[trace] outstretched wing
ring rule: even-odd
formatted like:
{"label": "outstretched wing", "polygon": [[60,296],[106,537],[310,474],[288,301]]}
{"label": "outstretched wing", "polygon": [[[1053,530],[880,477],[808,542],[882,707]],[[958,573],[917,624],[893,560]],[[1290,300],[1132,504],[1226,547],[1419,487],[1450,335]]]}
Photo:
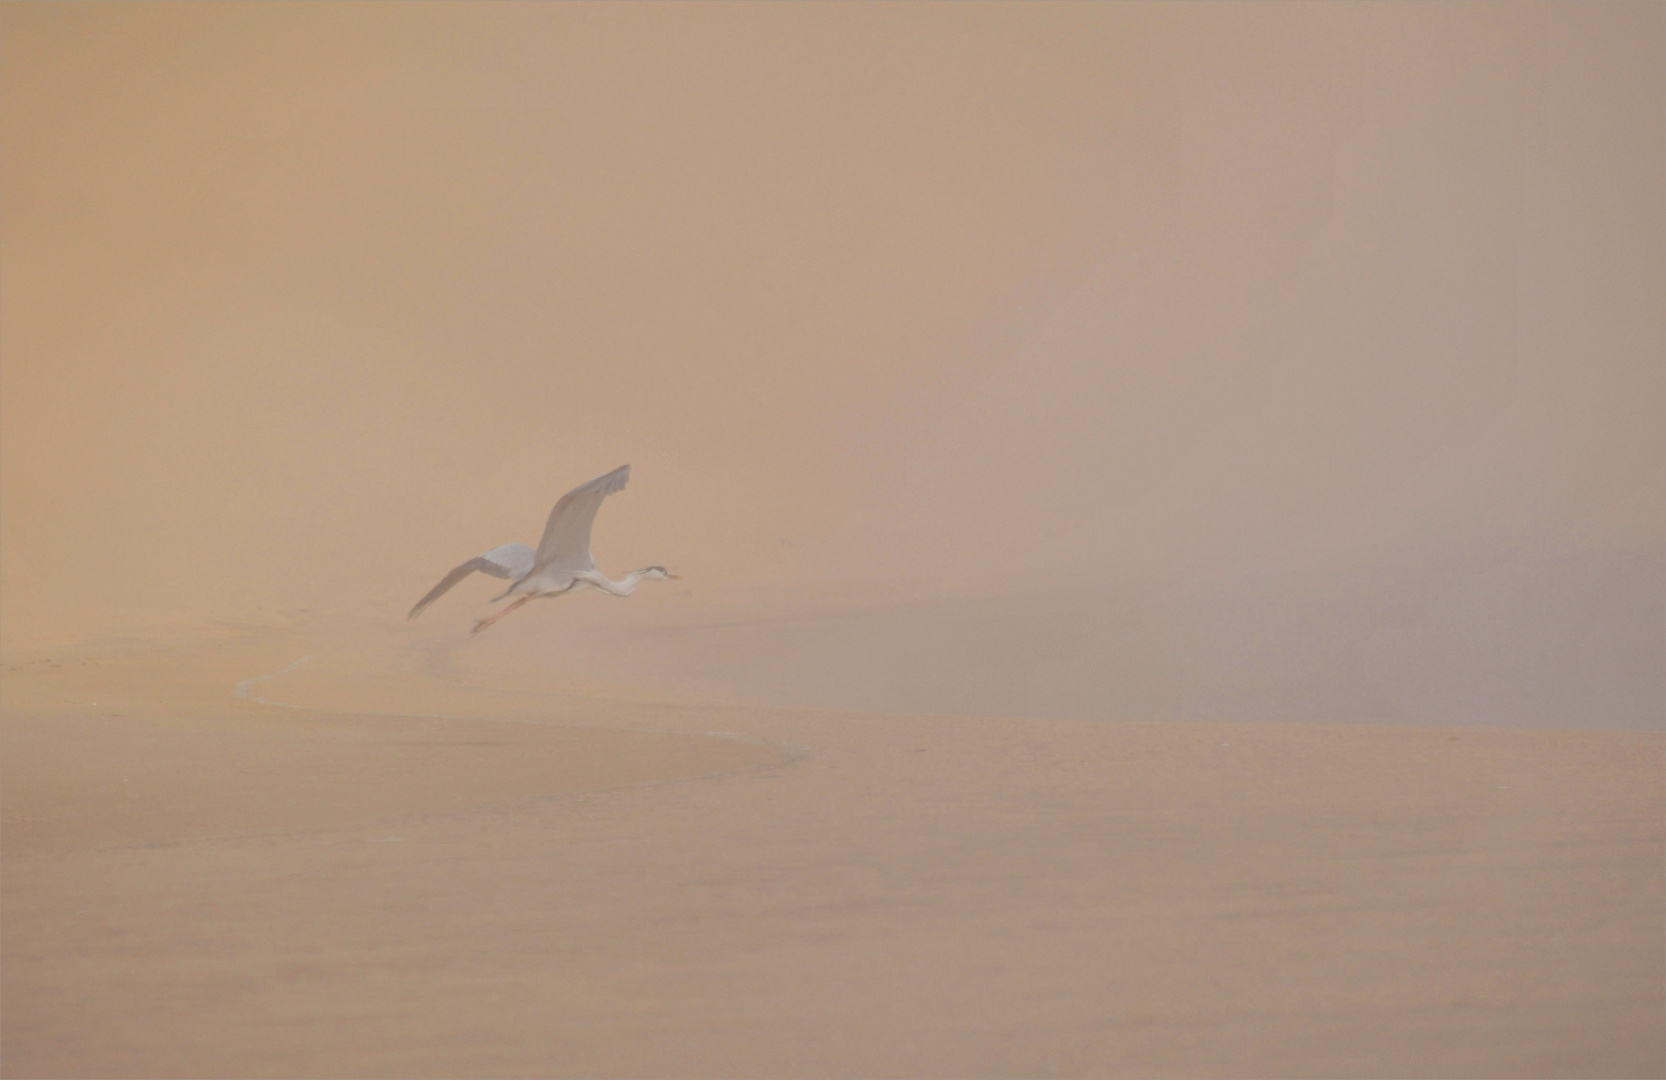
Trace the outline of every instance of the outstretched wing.
{"label": "outstretched wing", "polygon": [[470,574],[477,571],[499,578],[518,580],[531,572],[534,565],[534,551],[525,544],[512,543],[497,547],[458,566],[445,576],[437,585],[418,601],[408,615],[408,619],[414,619],[430,604]]}
{"label": "outstretched wing", "polygon": [[630,466],[626,465],[576,487],[561,498],[552,510],[536,553],[535,564],[538,570],[591,570],[595,565],[590,552],[590,537],[595,516],[602,502],[607,496],[623,489],[628,481]]}
{"label": "outstretched wing", "polygon": [[517,581],[531,573],[535,564],[534,550],[526,544],[510,543],[494,548],[477,558],[484,563],[479,569],[493,577]]}

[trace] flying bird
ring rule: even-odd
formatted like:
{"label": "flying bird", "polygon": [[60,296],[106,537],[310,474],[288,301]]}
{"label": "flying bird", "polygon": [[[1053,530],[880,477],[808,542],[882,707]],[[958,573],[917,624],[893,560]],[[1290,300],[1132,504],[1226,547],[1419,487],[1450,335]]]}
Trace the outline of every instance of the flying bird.
{"label": "flying bird", "polygon": [[454,568],[412,608],[407,618],[415,619],[424,609],[471,573],[478,572],[513,582],[493,603],[513,595],[520,598],[492,617],[478,620],[470,633],[478,633],[534,598],[558,596],[593,588],[620,597],[632,596],[641,581],[678,580],[661,565],[628,572],[621,581],[612,581],[598,571],[590,550],[592,525],[604,498],[625,488],[631,468],[627,464],[572,489],[558,501],[550,514],[537,550],[517,542],[498,546]]}

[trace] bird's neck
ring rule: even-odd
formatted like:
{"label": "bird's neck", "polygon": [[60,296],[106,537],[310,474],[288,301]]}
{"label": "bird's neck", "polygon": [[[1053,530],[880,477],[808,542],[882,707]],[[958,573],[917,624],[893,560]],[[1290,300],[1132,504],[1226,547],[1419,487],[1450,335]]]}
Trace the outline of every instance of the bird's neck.
{"label": "bird's neck", "polygon": [[643,571],[633,571],[626,574],[621,580],[616,582],[610,580],[598,572],[592,580],[595,585],[615,596],[628,597],[636,591],[642,576]]}

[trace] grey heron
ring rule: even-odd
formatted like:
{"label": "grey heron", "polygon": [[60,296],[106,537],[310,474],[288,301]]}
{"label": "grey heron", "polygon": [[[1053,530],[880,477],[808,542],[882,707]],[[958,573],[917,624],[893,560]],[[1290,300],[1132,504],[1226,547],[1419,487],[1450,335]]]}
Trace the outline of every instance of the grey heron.
{"label": "grey heron", "polygon": [[412,608],[407,618],[415,619],[425,608],[471,573],[478,572],[513,582],[494,602],[513,595],[520,598],[492,617],[478,620],[471,632],[476,634],[534,598],[557,596],[593,588],[621,598],[632,595],[641,581],[677,580],[663,565],[630,571],[620,581],[612,581],[598,571],[590,550],[592,527],[598,509],[606,497],[625,488],[631,468],[628,464],[573,488],[557,502],[548,519],[537,550],[516,542],[498,546],[454,568]]}

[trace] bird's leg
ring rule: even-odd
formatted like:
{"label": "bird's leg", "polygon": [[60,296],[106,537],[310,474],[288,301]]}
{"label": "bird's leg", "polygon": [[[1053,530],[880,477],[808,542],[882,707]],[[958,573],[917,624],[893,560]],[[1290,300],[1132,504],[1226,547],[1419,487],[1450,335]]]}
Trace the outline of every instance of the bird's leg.
{"label": "bird's leg", "polygon": [[475,625],[470,634],[475,634],[485,629],[534,598],[531,594],[520,598],[495,615],[485,619],[477,620]]}

